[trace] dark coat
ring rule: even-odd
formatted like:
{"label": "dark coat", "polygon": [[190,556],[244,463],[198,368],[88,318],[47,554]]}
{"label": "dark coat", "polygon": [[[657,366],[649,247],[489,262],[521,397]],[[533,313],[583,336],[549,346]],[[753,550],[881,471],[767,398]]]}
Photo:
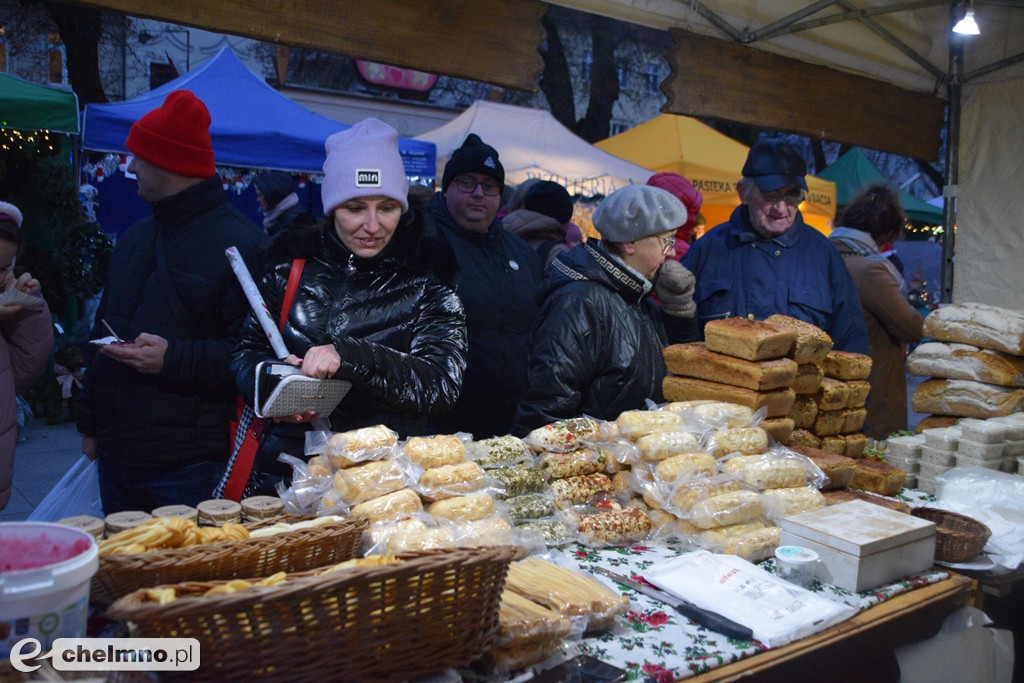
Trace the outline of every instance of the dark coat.
{"label": "dark coat", "polygon": [[[343,431],[382,423],[404,436],[427,433],[425,416],[449,410],[455,403],[461,387],[467,345],[464,311],[455,291],[459,271],[449,247],[421,217],[407,214],[386,248],[371,260],[355,257],[342,244],[330,222],[317,229],[285,235],[276,240],[267,257],[274,263],[258,285],[276,323],[280,315],[282,300],[294,257],[307,259],[282,338],[289,351],[300,358],[313,346],[333,344],[341,356],[341,367],[333,377],[353,382],[351,390],[330,417],[332,431]],[[252,314],[245,321],[240,340],[233,353],[232,364],[240,394],[252,406],[256,364],[275,359],[265,335]],[[269,440],[261,450],[261,462],[266,466],[282,448],[292,455],[302,455],[301,438],[309,427],[282,423],[272,425]]]}
{"label": "dark coat", "polygon": [[668,342],[660,309],[649,297],[651,284],[591,240],[557,257],[548,269],[542,291],[543,303],[532,336],[529,388],[518,410],[515,433],[524,434],[534,428],[562,419],[583,416],[612,421],[624,410],[645,408],[645,399],[662,402],[662,382],[667,372],[662,352]]}
{"label": "dark coat", "polygon": [[514,422],[516,408],[526,388],[530,331],[537,313],[536,297],[543,276],[540,256],[524,240],[505,229],[496,218],[485,234],[468,231],[457,226],[448,211],[443,196],[438,192],[430,205],[441,232],[455,253],[462,275],[457,294],[465,306],[469,343],[465,378],[461,397],[452,412],[431,418],[432,429],[438,433],[470,432],[478,439],[510,433]]}
{"label": "dark coat", "polygon": [[[226,460],[228,456],[228,419],[237,404],[234,380],[228,360],[249,305],[224,253],[229,246],[236,246],[245,258],[250,256],[263,238],[263,232],[230,205],[218,177],[212,177],[177,194],[152,203],[153,216],[139,221],[118,239],[91,338],[108,336],[103,319],[124,339],[133,339],[142,332],[163,336],[168,342],[163,367],[157,375],[143,374],[102,354],[94,353],[85,371],[83,392],[78,402],[80,433],[95,437],[98,456],[116,466],[154,471],[167,470],[203,460]],[[158,268],[155,248],[157,239],[162,240],[167,269]]]}

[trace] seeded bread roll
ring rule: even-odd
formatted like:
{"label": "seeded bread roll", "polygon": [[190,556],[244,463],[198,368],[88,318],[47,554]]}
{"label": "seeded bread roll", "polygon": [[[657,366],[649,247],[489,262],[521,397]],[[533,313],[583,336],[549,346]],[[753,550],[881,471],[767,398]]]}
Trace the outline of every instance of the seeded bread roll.
{"label": "seeded bread roll", "polygon": [[659,432],[643,436],[637,442],[637,448],[641,458],[648,461],[659,461],[677,455],[689,453],[695,453],[700,451],[700,445],[696,436],[690,432],[677,430],[673,431]]}
{"label": "seeded bread roll", "polygon": [[907,368],[910,373],[918,376],[970,380],[1011,387],[1024,387],[1024,357],[1013,356],[1002,352],[961,343],[927,342],[917,346],[907,357]]}
{"label": "seeded bread roll", "polygon": [[786,358],[758,361],[750,361],[709,350],[704,343],[696,342],[687,344],[677,344],[666,347],[663,352],[669,372],[673,374],[729,384],[759,391],[789,387],[796,376],[797,366],[795,362]]}
{"label": "seeded bread roll", "polygon": [[768,317],[765,321],[780,328],[792,331],[796,334],[796,338],[788,357],[793,358],[798,364],[819,363],[833,347],[833,340],[825,331],[808,322],[782,314],[776,314]]}
{"label": "seeded bread roll", "polygon": [[788,388],[763,392],[759,392],[739,387],[692,378],[669,375],[663,381],[663,394],[668,401],[680,401],[696,399],[707,399],[735,403],[756,410],[765,407],[768,417],[782,417],[787,415],[791,409],[795,396],[794,392]]}
{"label": "seeded bread roll", "polygon": [[812,429],[819,410],[817,402],[814,396],[805,394],[795,395],[794,404],[788,416],[793,420],[796,429]]}
{"label": "seeded bread roll", "polygon": [[814,396],[820,411],[833,411],[845,408],[849,400],[849,389],[844,382],[833,378],[825,377],[822,381],[819,389]]}
{"label": "seeded bread roll", "polygon": [[466,460],[466,447],[462,440],[453,435],[436,435],[423,437],[409,437],[404,446],[404,450],[411,461],[426,470],[431,468],[460,463]]}
{"label": "seeded bread roll", "polygon": [[705,343],[708,350],[751,361],[774,359],[784,357],[790,350],[796,337],[794,333],[763,322],[741,317],[729,318],[709,321],[704,328]]}
{"label": "seeded bread roll", "polygon": [[870,374],[872,363],[870,356],[862,354],[832,349],[821,362],[822,368],[826,377],[847,381],[852,380],[866,380]]}
{"label": "seeded bread roll", "polygon": [[796,428],[793,432],[785,444],[790,447],[806,447],[819,448],[821,444],[821,439],[807,429],[803,428]]}
{"label": "seeded bread roll", "polygon": [[827,475],[828,481],[821,490],[829,490],[847,487],[856,470],[856,463],[852,458],[815,448],[805,447],[795,447],[794,450],[810,458],[813,463]]}
{"label": "seeded bread roll", "polygon": [[895,466],[869,459],[861,459],[856,461],[857,469],[849,485],[850,488],[859,489],[888,496],[894,495],[902,489],[906,479],[906,472]]}
{"label": "seeded bread roll", "polygon": [[788,441],[795,428],[795,424],[794,420],[788,417],[778,417],[763,420],[759,425],[774,441],[784,444]]}
{"label": "seeded bread roll", "polygon": [[1024,389],[1014,389],[968,380],[928,379],[917,387],[912,398],[912,409],[919,413],[932,413],[965,417],[986,418],[1007,415],[1021,410],[1024,405]]}
{"label": "seeded bread roll", "polygon": [[1024,314],[1008,309],[976,303],[964,303],[941,307],[931,312],[925,319],[923,327],[924,336],[943,341],[962,343],[1005,352],[1017,356],[1024,356]]}
{"label": "seeded bread roll", "polygon": [[849,397],[846,406],[847,409],[863,408],[870,392],[870,382],[859,380],[845,382],[849,391]]}
{"label": "seeded bread roll", "polygon": [[731,453],[739,453],[745,455],[751,455],[763,453],[767,450],[769,445],[767,432],[759,427],[749,427],[715,431],[712,438],[714,446],[712,453],[717,459]]}

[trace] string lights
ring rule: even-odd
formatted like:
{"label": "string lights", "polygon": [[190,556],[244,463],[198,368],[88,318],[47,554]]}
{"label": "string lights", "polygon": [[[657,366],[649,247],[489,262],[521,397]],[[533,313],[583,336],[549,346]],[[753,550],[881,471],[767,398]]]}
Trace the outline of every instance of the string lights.
{"label": "string lights", "polygon": [[0,148],[4,151],[24,151],[28,148],[34,150],[38,155],[57,152],[57,143],[48,130],[38,131],[23,131],[15,129],[0,128]]}

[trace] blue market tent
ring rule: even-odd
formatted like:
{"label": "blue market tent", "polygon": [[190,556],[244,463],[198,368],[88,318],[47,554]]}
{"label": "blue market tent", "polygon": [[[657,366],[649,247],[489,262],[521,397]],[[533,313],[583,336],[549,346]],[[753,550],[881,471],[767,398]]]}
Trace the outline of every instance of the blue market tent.
{"label": "blue market tent", "polygon": [[[875,165],[871,162],[860,148],[853,147],[817,175],[836,184],[838,215],[862,188],[877,183],[892,184]],[[901,204],[909,219],[933,225],[942,224],[942,209],[920,199],[902,189],[897,189]]]}
{"label": "blue market tent", "polygon": [[[146,113],[162,104],[167,94],[178,89],[189,89],[207,105],[213,119],[210,128],[217,165],[259,169],[275,169],[299,173],[321,173],[325,157],[324,142],[328,136],[349,126],[314,113],[280,94],[247,68],[226,46],[199,67],[161,86],[130,100],[115,103],[86,105],[83,117],[82,146],[86,150],[126,154],[124,143],[132,124]],[[432,143],[400,137],[399,148],[409,177],[434,178],[436,172],[435,147]]]}

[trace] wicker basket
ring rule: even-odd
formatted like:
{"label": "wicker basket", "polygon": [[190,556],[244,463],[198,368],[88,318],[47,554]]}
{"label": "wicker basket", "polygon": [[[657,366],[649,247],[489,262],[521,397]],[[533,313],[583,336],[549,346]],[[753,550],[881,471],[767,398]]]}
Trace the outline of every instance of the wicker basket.
{"label": "wicker basket", "polygon": [[189,679],[228,680],[258,678],[280,680],[403,680],[470,663],[482,655],[496,631],[501,594],[509,564],[527,553],[514,545],[412,552],[399,555],[406,562],[319,574],[309,571],[280,584],[221,595],[201,597],[202,593],[223,581],[175,586],[187,596],[165,605],[140,601],[137,594],[126,595],[109,608],[107,616],[132,622],[135,637],[197,638],[201,645],[200,668],[184,676]]}
{"label": "wicker basket", "polygon": [[911,510],[912,515],[935,523],[937,527],[935,559],[945,562],[967,562],[980,553],[991,534],[990,529],[982,523],[968,516],[937,508],[918,507]]}
{"label": "wicker basket", "polygon": [[[100,556],[98,569],[91,582],[90,601],[98,605],[108,605],[118,598],[140,588],[171,583],[268,576],[279,571],[298,572],[341,562],[353,557],[366,525],[365,521],[351,518],[327,523],[319,526],[288,531],[269,536],[139,553]],[[246,525],[250,530],[281,522],[291,523],[310,518],[306,516],[286,516]]]}

